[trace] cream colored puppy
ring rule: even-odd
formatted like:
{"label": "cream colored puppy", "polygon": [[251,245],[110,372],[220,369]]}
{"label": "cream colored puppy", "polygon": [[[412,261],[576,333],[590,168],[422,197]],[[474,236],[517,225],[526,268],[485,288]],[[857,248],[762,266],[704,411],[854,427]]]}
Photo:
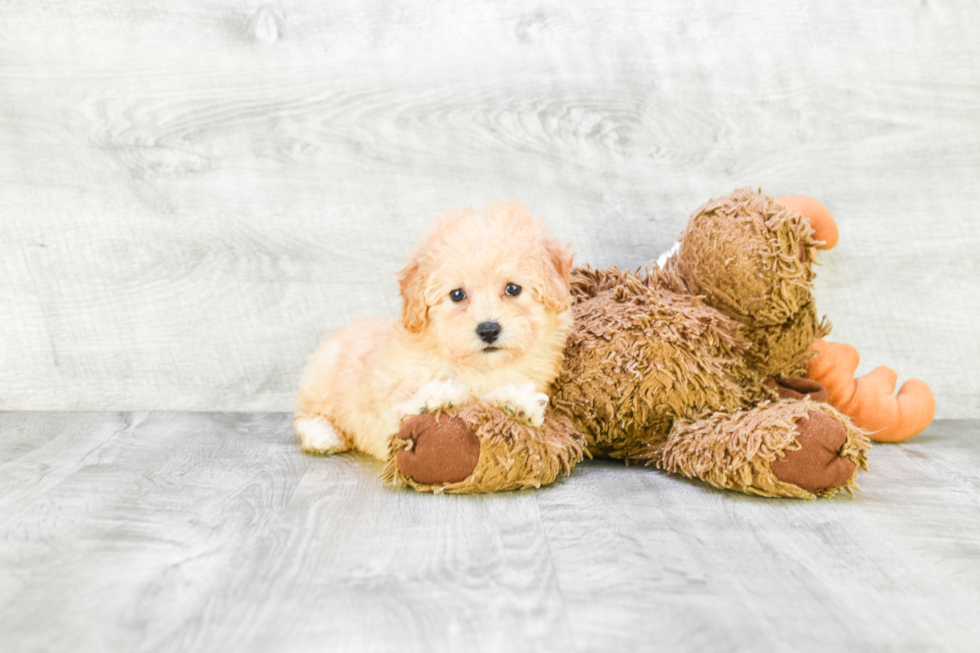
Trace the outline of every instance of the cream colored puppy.
{"label": "cream colored puppy", "polygon": [[549,236],[541,222],[531,218],[523,206],[502,202],[479,212],[469,209],[438,217],[399,275],[402,305],[400,318],[369,318],[344,328],[324,340],[313,354],[302,377],[294,425],[307,452],[337,453],[353,448],[385,460],[389,441],[406,417],[479,400],[497,406],[534,426],[541,425],[548,397],[544,394],[558,373],[571,320],[569,282],[572,257],[568,248]]}

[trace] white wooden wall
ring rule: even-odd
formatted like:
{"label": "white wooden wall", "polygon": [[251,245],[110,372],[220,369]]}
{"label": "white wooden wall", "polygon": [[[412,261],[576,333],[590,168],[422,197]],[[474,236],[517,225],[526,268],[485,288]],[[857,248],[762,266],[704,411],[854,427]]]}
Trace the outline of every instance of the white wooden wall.
{"label": "white wooden wall", "polygon": [[824,256],[817,289],[819,306],[837,325],[832,338],[853,343],[863,354],[862,372],[882,363],[927,380],[937,393],[939,417],[980,417],[980,239],[977,216],[980,190],[980,6],[969,0],[922,2],[891,0],[709,0],[575,2],[506,0],[453,2],[176,0],[172,2],[0,0],[0,409],[144,409],[288,411],[305,357],[324,334],[360,315],[397,310],[394,273],[429,219],[448,208],[514,198],[525,202],[592,265],[640,266],[668,247],[691,211],[707,198],[750,184],[772,194],[802,193],[819,197],[839,218],[840,247]]}

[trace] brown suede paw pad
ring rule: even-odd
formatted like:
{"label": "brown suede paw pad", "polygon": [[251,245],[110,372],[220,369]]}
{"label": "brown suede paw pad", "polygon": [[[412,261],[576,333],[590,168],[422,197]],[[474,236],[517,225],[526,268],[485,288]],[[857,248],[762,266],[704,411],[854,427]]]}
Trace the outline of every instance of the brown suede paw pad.
{"label": "brown suede paw pad", "polygon": [[828,403],[828,391],[823,385],[814,380],[800,377],[783,377],[776,379],[770,376],[765,383],[776,390],[780,398],[800,400],[807,396],[814,401],[822,403]]}
{"label": "brown suede paw pad", "polygon": [[779,480],[796,485],[805,490],[812,492],[844,485],[852,478],[856,468],[855,463],[839,456],[840,452],[846,441],[847,434],[844,426],[830,415],[817,411],[811,411],[808,417],[797,422],[799,450],[786,451],[783,458],[773,461],[770,466],[771,471]]}
{"label": "brown suede paw pad", "polygon": [[398,451],[396,457],[398,467],[403,475],[420,484],[431,485],[460,482],[466,479],[476,467],[480,457],[480,440],[462,419],[439,413],[430,413],[409,418],[405,421],[396,437],[412,443]]}

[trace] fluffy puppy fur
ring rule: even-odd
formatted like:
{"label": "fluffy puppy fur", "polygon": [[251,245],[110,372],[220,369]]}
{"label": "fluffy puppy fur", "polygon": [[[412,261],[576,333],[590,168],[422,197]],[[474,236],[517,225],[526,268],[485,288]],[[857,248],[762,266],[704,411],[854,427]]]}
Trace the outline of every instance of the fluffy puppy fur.
{"label": "fluffy puppy fur", "polygon": [[405,417],[477,400],[494,404],[533,425],[542,423],[548,387],[557,375],[571,321],[569,280],[572,258],[567,247],[548,235],[542,222],[531,218],[524,206],[500,202],[481,212],[468,209],[443,215],[435,221],[399,275],[402,304],[400,318],[368,318],[340,330],[323,341],[311,357],[300,383],[295,424],[305,450],[318,453],[336,453],[354,448],[384,460],[388,454],[388,441]]}

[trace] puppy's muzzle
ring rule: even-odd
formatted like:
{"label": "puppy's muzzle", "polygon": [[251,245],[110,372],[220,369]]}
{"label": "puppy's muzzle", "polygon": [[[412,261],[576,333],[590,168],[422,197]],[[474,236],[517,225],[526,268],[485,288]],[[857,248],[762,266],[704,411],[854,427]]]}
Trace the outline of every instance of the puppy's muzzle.
{"label": "puppy's muzzle", "polygon": [[479,324],[476,328],[476,332],[480,339],[489,344],[497,340],[502,330],[501,326],[496,321],[487,321]]}

